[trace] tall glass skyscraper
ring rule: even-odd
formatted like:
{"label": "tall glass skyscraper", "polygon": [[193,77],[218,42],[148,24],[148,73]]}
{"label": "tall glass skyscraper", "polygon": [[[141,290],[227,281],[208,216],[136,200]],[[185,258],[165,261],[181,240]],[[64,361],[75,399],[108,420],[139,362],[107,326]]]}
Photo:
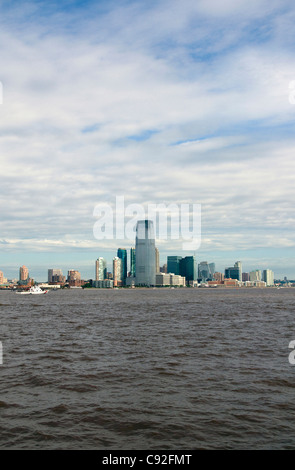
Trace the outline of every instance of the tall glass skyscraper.
{"label": "tall glass skyscraper", "polygon": [[186,282],[189,283],[189,281],[193,281],[197,280],[197,265],[196,261],[195,256],[185,256],[187,257],[181,259],[180,262],[180,275],[186,278]]}
{"label": "tall glass skyscraper", "polygon": [[167,259],[167,272],[169,273],[173,273],[177,275],[181,274],[180,273],[180,262],[182,258],[181,256],[168,256]]}
{"label": "tall glass skyscraper", "polygon": [[135,265],[136,261],[136,253],[135,248],[130,248],[130,275],[131,277],[135,277],[136,273]]}
{"label": "tall glass skyscraper", "polygon": [[155,244],[155,237],[154,232],[153,221],[147,220],[141,220],[137,222],[136,233],[136,279],[135,284],[139,286],[154,286],[156,279],[156,267]]}
{"label": "tall glass skyscraper", "polygon": [[122,248],[119,248],[117,251],[117,257],[121,259],[122,261],[122,265],[121,263],[122,269],[122,273],[121,278],[123,282],[124,285],[127,277],[127,250]]}

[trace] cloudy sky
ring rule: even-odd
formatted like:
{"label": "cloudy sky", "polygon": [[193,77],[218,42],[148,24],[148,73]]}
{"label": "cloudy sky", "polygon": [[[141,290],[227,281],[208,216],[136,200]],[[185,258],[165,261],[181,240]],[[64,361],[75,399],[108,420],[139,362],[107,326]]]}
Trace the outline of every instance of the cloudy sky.
{"label": "cloudy sky", "polygon": [[[295,120],[295,59],[295,4],[291,0],[170,0],[22,1],[13,0],[0,2],[0,77],[3,99],[0,108],[0,221],[0,268],[7,277],[17,277],[19,265],[26,264],[33,278],[46,280],[48,268],[79,269],[85,278],[94,276],[94,260],[104,255],[110,263],[118,247],[131,247],[131,240],[97,240],[93,233],[95,205],[104,203],[114,207],[117,196],[124,197],[126,205],[139,204],[146,208],[150,204],[201,204],[202,222],[202,244],[195,254],[198,261],[215,262],[219,271],[241,259],[244,270],[272,268],[276,277],[295,277],[294,249],[295,245],[294,198],[295,150],[294,124]],[[161,265],[169,254],[189,255],[194,253],[182,250],[181,240],[158,240]]]}

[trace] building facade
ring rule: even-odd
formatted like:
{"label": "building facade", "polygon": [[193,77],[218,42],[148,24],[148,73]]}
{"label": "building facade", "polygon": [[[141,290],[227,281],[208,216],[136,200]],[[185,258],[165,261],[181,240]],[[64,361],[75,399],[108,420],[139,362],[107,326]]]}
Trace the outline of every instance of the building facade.
{"label": "building facade", "polygon": [[20,267],[19,274],[19,280],[22,281],[27,281],[29,278],[29,271],[27,267],[23,265],[23,266]]}
{"label": "building facade", "polygon": [[121,259],[121,268],[122,272],[121,273],[121,281],[125,284],[127,276],[127,250],[124,248],[119,248],[117,251],[117,257]]}
{"label": "building facade", "polygon": [[107,264],[106,260],[102,257],[100,257],[96,260],[95,265],[95,280],[98,281],[102,281],[106,279],[107,277]]}
{"label": "building facade", "polygon": [[167,273],[173,273],[177,275],[179,275],[180,271],[180,262],[182,258],[181,256],[168,256],[167,259]]}
{"label": "building facade", "polygon": [[136,252],[135,248],[131,248],[130,251],[130,275],[131,277],[135,277],[136,275]]}
{"label": "building facade", "polygon": [[114,257],[113,260],[113,286],[115,287],[119,287],[123,285],[122,274],[122,259],[118,257]]}
{"label": "building facade", "polygon": [[266,286],[273,286],[274,284],[274,274],[272,270],[268,269],[264,270],[263,271],[262,279],[266,284]]}
{"label": "building facade", "polygon": [[136,231],[136,278],[135,285],[140,286],[154,286],[156,281],[156,267],[155,244],[155,237],[154,232],[153,221],[149,220],[141,220],[137,222]]}

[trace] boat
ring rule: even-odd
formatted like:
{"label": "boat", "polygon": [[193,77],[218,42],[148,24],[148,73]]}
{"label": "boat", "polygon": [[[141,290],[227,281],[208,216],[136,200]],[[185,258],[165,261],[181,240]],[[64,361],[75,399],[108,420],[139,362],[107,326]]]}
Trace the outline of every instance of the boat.
{"label": "boat", "polygon": [[21,291],[17,291],[16,294],[20,294],[25,295],[23,294],[29,295],[44,294],[48,293],[48,290],[43,290],[38,286],[32,286],[29,290]]}

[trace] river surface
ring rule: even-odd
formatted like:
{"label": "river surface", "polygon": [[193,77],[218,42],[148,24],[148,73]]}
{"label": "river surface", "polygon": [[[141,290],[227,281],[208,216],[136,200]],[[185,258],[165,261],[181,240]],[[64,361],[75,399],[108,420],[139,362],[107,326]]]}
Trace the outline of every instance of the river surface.
{"label": "river surface", "polygon": [[123,290],[83,289],[62,290],[39,296],[24,296],[0,290],[0,339],[3,350],[3,362],[0,366],[0,449],[100,449],[138,450],[259,449],[295,449],[295,366],[289,363],[289,342],[295,339],[295,289],[193,289],[127,289]]}

